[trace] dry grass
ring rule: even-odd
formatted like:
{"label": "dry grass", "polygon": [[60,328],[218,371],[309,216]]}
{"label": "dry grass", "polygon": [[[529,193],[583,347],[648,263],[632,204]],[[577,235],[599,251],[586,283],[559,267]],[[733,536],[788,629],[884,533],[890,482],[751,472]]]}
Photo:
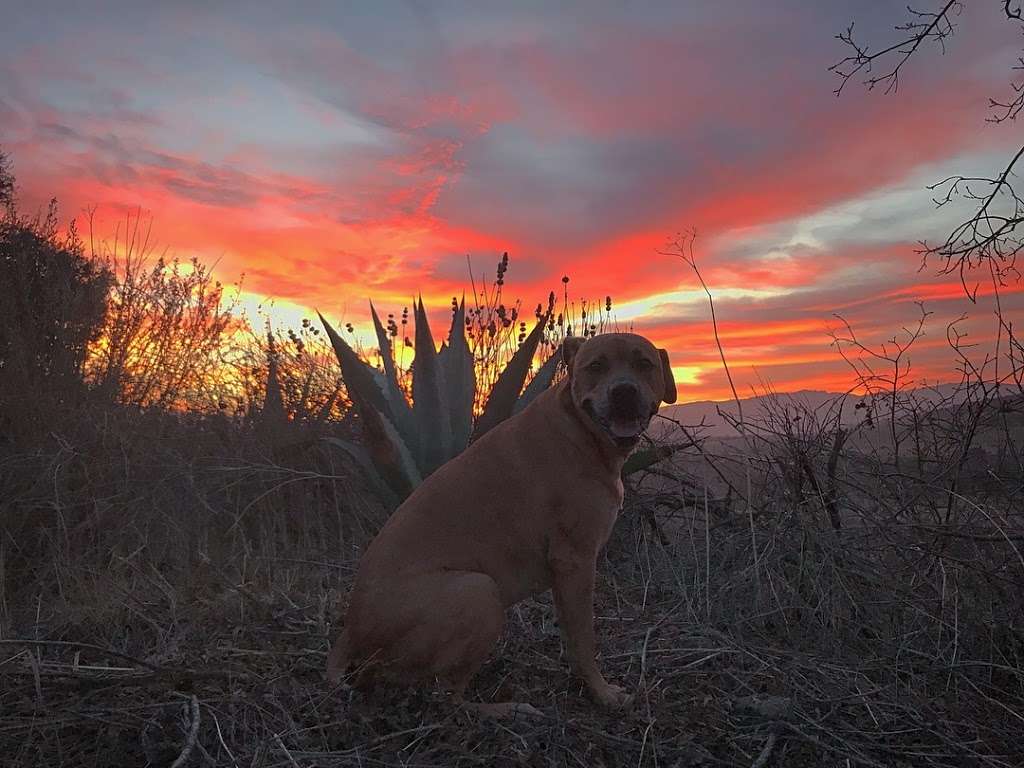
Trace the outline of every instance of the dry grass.
{"label": "dry grass", "polygon": [[51,452],[4,458],[0,688],[0,751],[8,765],[443,766],[453,765],[1018,766],[1024,759],[1019,733],[1024,721],[1024,646],[1019,599],[1024,566],[1016,557],[1021,525],[1011,510],[985,510],[1010,536],[953,540],[936,557],[933,536],[913,526],[879,520],[835,531],[808,507],[780,497],[772,515],[705,503],[702,485],[658,477],[657,487],[634,488],[601,568],[596,621],[606,675],[638,692],[628,713],[605,713],[593,708],[563,662],[551,603],[546,595],[511,609],[503,641],[474,683],[471,696],[528,701],[548,713],[546,719],[497,724],[456,710],[439,694],[381,690],[371,699],[324,680],[325,653],[361,548],[385,516],[344,464],[301,434],[273,438],[230,422],[149,415],[146,421],[83,426]]}

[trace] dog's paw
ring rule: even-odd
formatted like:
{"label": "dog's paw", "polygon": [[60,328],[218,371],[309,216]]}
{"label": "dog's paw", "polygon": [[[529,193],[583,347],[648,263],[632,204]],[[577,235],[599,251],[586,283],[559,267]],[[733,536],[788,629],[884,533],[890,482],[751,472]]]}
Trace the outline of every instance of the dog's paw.
{"label": "dog's paw", "polygon": [[629,707],[632,704],[633,698],[624,688],[608,683],[604,683],[603,685],[591,688],[591,693],[596,702],[603,707],[610,709],[621,709]]}

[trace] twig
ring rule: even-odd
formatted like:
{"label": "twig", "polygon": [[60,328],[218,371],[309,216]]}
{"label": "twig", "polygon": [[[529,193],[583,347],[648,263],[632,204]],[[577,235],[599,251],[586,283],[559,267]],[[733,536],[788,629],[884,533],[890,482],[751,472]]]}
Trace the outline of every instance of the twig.
{"label": "twig", "polygon": [[221,745],[230,759],[233,766],[237,767],[237,760],[226,743],[222,732],[220,724],[215,712],[211,711],[211,715],[213,718],[218,739]]}
{"label": "twig", "polygon": [[[844,32],[835,37],[853,49],[853,53],[828,68],[842,80],[834,92],[839,97],[847,82],[859,72],[870,73],[875,63],[891,54],[897,54],[899,58],[893,67],[884,75],[870,76],[863,82],[869,90],[881,83],[886,83],[885,93],[898,91],[900,70],[926,39],[933,38],[944,48],[945,39],[954,34],[954,26],[948,15],[959,12],[963,4],[958,0],[948,0],[942,9],[935,13],[919,12],[907,7],[915,18],[896,26],[896,30],[910,33],[905,38],[874,53],[869,53],[868,47],[855,41],[853,36],[854,24],[850,24]],[[920,19],[931,19],[926,22]]]}
{"label": "twig", "polygon": [[658,251],[662,255],[675,256],[681,259],[691,267],[708,299],[712,322],[714,336],[724,370],[738,410],[740,430],[742,434],[744,422],[742,404],[735,387],[720,338],[713,298],[696,264],[693,247],[697,235],[695,227],[689,231],[683,239],[677,239],[671,246],[675,248],[675,252]]}
{"label": "twig", "polygon": [[171,764],[170,768],[182,768],[187,762],[192,751],[195,746],[198,735],[200,723],[200,710],[197,697],[193,694],[190,698],[191,724],[185,743],[181,752],[176,760]]}
{"label": "twig", "polygon": [[47,646],[69,647],[92,650],[137,664],[157,673],[166,672],[165,668],[159,666],[120,652],[94,644],[71,641],[22,639],[0,639],[0,645]]}
{"label": "twig", "polygon": [[775,731],[769,733],[764,747],[761,752],[751,765],[751,768],[763,768],[767,763],[771,756],[777,740],[777,735]]}
{"label": "twig", "polygon": [[279,734],[273,733],[273,739],[278,747],[285,755],[291,765],[295,768],[302,768],[292,755],[282,741]]}

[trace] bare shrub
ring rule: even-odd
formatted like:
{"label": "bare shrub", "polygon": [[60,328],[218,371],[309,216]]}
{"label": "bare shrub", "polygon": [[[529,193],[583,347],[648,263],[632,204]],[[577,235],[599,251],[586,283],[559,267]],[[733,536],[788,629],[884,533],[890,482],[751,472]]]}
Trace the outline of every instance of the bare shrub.
{"label": "bare shrub", "polygon": [[42,217],[21,216],[11,201],[0,219],[0,336],[0,432],[26,445],[56,427],[62,418],[80,406],[86,394],[82,376],[89,346],[100,334],[110,273],[87,257],[74,227],[64,236],[58,234],[57,206],[54,200]]}
{"label": "bare shrub", "polygon": [[345,418],[349,405],[333,350],[318,328],[304,317],[298,329],[274,330],[268,320],[264,321],[265,331],[259,334],[247,321],[245,331],[234,336],[231,349],[225,355],[228,359],[228,372],[222,400],[236,415],[254,417],[260,414],[270,399],[279,398],[282,418],[301,425],[320,425]]}
{"label": "bare shrub", "polygon": [[157,253],[151,241],[151,222],[143,223],[140,214],[128,217],[111,242],[93,243],[93,256],[114,277],[101,333],[91,346],[85,374],[90,384],[123,405],[207,411],[218,409],[225,350],[229,345],[237,299],[237,287],[234,296],[225,296],[224,286],[212,276],[211,268],[194,258],[186,264]]}
{"label": "bare shrub", "polygon": [[9,162],[6,155],[0,150],[0,207],[7,208],[13,203],[14,197],[14,177],[11,171]]}

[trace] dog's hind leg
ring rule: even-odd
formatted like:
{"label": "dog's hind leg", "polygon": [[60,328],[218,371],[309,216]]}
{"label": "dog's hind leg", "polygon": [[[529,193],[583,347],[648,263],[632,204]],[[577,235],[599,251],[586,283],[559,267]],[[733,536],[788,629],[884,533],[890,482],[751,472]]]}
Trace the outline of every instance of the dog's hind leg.
{"label": "dog's hind leg", "polygon": [[409,586],[403,599],[404,609],[395,613],[402,614],[406,628],[383,652],[384,659],[393,662],[409,675],[437,679],[454,688],[460,684],[464,687],[479,669],[499,639],[504,623],[504,608],[497,585],[488,574],[469,571],[442,571],[422,576]]}
{"label": "dog's hind leg", "polygon": [[451,692],[455,702],[466,709],[491,717],[508,718],[527,716],[543,716],[542,712],[528,704],[515,702],[467,702],[463,697],[464,691],[481,667],[498,640],[504,624],[504,608],[497,585],[486,573],[466,572],[448,572],[444,587],[434,595],[433,613],[437,644],[430,665],[434,674]]}
{"label": "dog's hind leg", "polygon": [[531,706],[514,703],[468,703],[463,700],[463,693],[498,641],[504,626],[504,606],[497,583],[488,574],[473,571],[446,570],[418,574],[413,578],[396,583],[379,582],[373,592],[354,595],[349,614],[350,623],[332,650],[328,661],[329,671],[343,661],[347,664],[360,659],[373,659],[384,677],[399,682],[438,682],[453,695],[453,700],[471,710],[495,717],[510,717],[536,712]]}

